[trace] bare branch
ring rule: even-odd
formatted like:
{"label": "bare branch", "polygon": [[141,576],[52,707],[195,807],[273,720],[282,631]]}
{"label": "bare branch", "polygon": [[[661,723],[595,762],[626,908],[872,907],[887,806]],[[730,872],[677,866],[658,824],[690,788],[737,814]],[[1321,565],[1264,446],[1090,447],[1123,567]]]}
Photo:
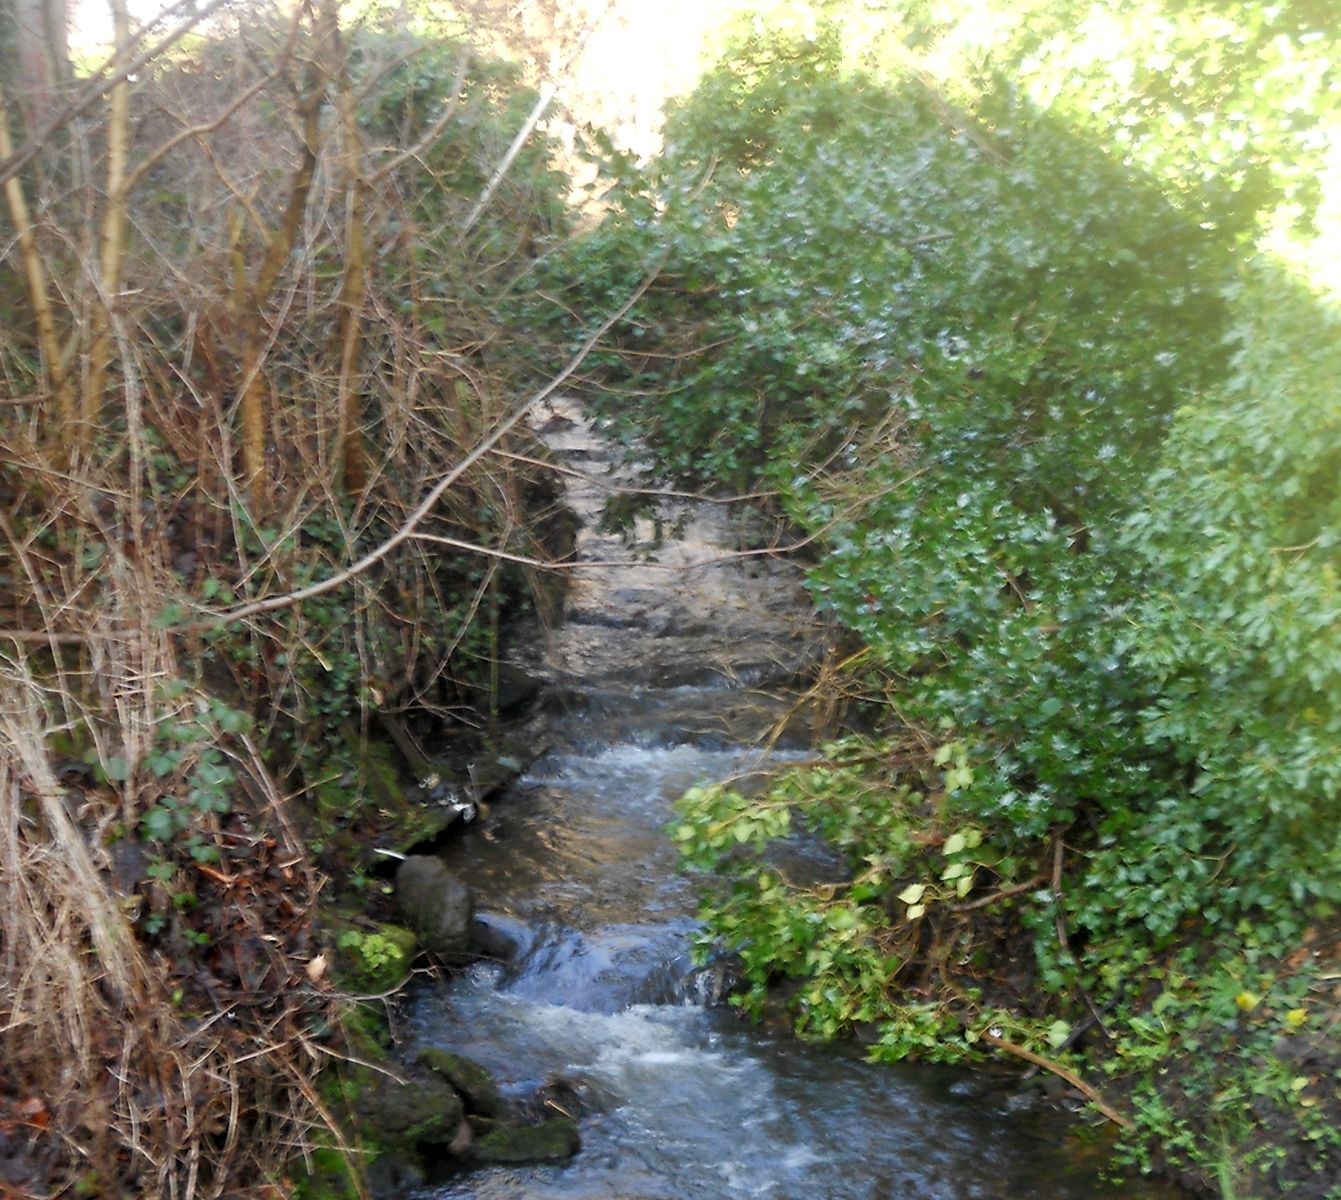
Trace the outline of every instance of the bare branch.
{"label": "bare branch", "polygon": [[487,207],[535,128],[546,112],[556,93],[554,82],[546,81],[541,88],[536,103],[486,185],[476,203],[464,221],[461,230],[463,235],[469,232]]}
{"label": "bare branch", "polygon": [[593,332],[563,369],[543,387],[520,405],[435,485],[394,534],[350,566],[326,579],[293,592],[245,604],[234,609],[212,614],[210,618],[191,627],[206,628],[289,607],[338,588],[382,561],[397,547],[411,539],[416,529],[448,490],[472,467],[492,451],[515,426],[536,406],[552,395],[568,380],[608,331],[641,299],[657,276],[661,263],[660,259],[632,295]]}
{"label": "bare branch", "polygon": [[1093,1087],[1083,1081],[1069,1069],[1030,1050],[989,1031],[979,1034],[982,1041],[1058,1076],[1082,1094],[1109,1120],[1123,1129],[1133,1128],[1131,1120],[1119,1113],[1108,1104]]}
{"label": "bare branch", "polygon": [[[280,76],[282,68],[260,78],[250,87],[246,89],[213,120],[185,128],[176,133],[139,163],[128,175],[123,186],[127,195],[134,190],[141,178],[181,143],[216,131],[262,90]],[[285,49],[287,54],[297,29],[296,17],[290,37]]]}
{"label": "bare branch", "polygon": [[376,170],[369,183],[375,185],[407,161],[416,160],[435,142],[450,121],[456,114],[472,59],[470,51],[467,47],[462,52],[457,71],[453,79],[451,91],[443,106],[443,111],[421,138],[414,145],[389,159]]}
{"label": "bare branch", "polygon": [[[190,16],[157,42],[125,62],[108,76],[101,75],[116,64],[119,54],[112,55],[79,94],[45,125],[38,135],[16,151],[11,149],[0,158],[0,184],[6,183],[44,150],[58,131],[68,122],[85,111],[119,83],[127,79],[167,50],[198,25],[234,0],[210,0],[203,8]],[[186,7],[186,0],[182,0],[175,8]]]}
{"label": "bare branch", "polygon": [[461,234],[467,234],[485,210],[536,126],[542,118],[557,92],[559,82],[580,55],[592,35],[604,20],[613,6],[615,0],[608,0],[604,8],[587,26],[553,76],[542,85],[536,103],[463,224]]}

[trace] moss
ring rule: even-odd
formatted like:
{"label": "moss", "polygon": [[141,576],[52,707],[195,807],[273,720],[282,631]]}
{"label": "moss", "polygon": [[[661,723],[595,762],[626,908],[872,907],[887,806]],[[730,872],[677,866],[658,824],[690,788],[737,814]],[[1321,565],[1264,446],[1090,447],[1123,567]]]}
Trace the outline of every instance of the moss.
{"label": "moss", "polygon": [[464,1117],[464,1107],[460,1097],[448,1083],[431,1074],[427,1073],[402,1081],[381,1076],[364,1089],[357,1102],[362,1130],[389,1152],[412,1155],[422,1145],[448,1146],[455,1137]]}
{"label": "moss", "polygon": [[295,1182],[292,1194],[293,1200],[351,1200],[361,1194],[360,1173],[344,1153],[333,1147],[319,1147],[312,1152],[310,1167],[298,1164],[293,1172]]}
{"label": "moss", "polygon": [[314,798],[317,816],[324,823],[337,821],[357,808],[358,801],[356,789],[343,782],[341,777],[335,777],[321,782],[309,792]]}
{"label": "moss", "polygon": [[485,1068],[472,1060],[443,1049],[433,1047],[421,1050],[417,1057],[417,1061],[448,1081],[465,1099],[469,1111],[484,1117],[493,1118],[501,1116],[506,1107],[495,1079]]}
{"label": "moss", "polygon": [[576,1154],[580,1147],[580,1137],[576,1123],[566,1118],[556,1117],[534,1125],[500,1127],[479,1138],[471,1147],[471,1155],[476,1161],[486,1163],[540,1163],[564,1161]]}
{"label": "moss", "polygon": [[356,859],[358,845],[365,837],[374,837],[382,846],[403,852],[417,844],[432,839],[450,824],[454,814],[447,810],[419,803],[397,764],[397,752],[391,744],[362,737],[353,722],[346,720],[328,734],[333,743],[331,761],[340,765],[332,776],[314,784],[310,792],[322,839],[339,843],[341,830],[357,824],[361,835],[342,849]]}
{"label": "moss", "polygon": [[361,1057],[379,1060],[384,1057],[391,1041],[390,1024],[385,1005],[380,1001],[356,1003],[344,1020],[344,1026],[353,1048],[359,1051]]}
{"label": "moss", "polygon": [[368,794],[380,805],[397,802],[403,796],[404,786],[394,759],[394,749],[387,743],[366,741],[361,744],[360,767]]}

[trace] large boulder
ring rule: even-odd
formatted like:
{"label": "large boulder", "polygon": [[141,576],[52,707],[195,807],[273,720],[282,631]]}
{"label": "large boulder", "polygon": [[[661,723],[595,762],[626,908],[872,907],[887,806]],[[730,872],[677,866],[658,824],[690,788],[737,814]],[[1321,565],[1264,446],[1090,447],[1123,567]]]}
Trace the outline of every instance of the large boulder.
{"label": "large boulder", "polygon": [[451,872],[440,859],[430,856],[411,856],[401,862],[395,876],[396,901],[407,924],[416,933],[423,948],[449,963],[458,963],[472,958],[473,895],[467,885]]}

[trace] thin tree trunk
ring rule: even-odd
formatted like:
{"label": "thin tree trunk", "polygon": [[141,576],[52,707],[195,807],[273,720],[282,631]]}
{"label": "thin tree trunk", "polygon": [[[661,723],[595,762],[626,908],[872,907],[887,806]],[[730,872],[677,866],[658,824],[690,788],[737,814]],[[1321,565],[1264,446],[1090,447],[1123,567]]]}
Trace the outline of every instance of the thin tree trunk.
{"label": "thin tree trunk", "polygon": [[234,299],[244,339],[242,390],[239,399],[243,483],[255,515],[264,511],[268,503],[270,483],[267,461],[268,386],[264,363],[268,340],[264,312],[301,229],[321,144],[319,111],[326,92],[326,72],[313,68],[316,77],[308,93],[300,98],[298,109],[304,127],[300,160],[290,183],[288,202],[281,222],[272,234],[254,285],[236,287]]}
{"label": "thin tree trunk", "polygon": [[[54,398],[57,428],[52,431],[51,442],[59,447],[70,434],[74,416],[74,398],[68,374],[65,370],[49,292],[46,272],[21,179],[16,174],[4,182],[5,197],[18,240],[30,306],[34,317],[48,396]],[[13,154],[9,108],[4,94],[0,91],[0,161]]]}
{"label": "thin tree trunk", "polygon": [[[75,459],[86,453],[99,420],[110,359],[112,310],[120,290],[125,254],[126,208],[126,172],[129,149],[130,83],[123,78],[111,89],[107,133],[107,180],[99,259],[99,294],[93,307],[89,367],[74,435]],[[129,53],[130,29],[126,0],[110,0],[116,46],[119,52]]]}
{"label": "thin tree trunk", "polygon": [[336,486],[355,496],[363,495],[368,481],[367,449],[362,430],[359,378],[360,356],[363,342],[362,309],[367,287],[368,268],[364,222],[367,185],[363,173],[363,146],[356,119],[356,100],[350,83],[338,25],[338,8],[334,0],[328,0],[323,8],[327,50],[333,57],[339,115],[346,211],[344,272],[339,300],[339,315],[335,345],[339,356],[337,462]]}

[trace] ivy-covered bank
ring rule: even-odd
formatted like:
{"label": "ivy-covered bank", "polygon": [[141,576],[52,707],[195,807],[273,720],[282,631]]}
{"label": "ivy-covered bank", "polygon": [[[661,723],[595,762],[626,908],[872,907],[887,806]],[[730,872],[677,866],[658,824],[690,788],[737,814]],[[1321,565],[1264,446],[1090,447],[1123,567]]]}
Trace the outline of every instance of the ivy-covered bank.
{"label": "ivy-covered bank", "polygon": [[[933,81],[919,53],[946,31],[928,24],[883,60],[856,67],[835,25],[813,18],[802,36],[748,32],[669,119],[666,154],[651,172],[618,180],[606,221],[554,269],[555,283],[622,297],[645,264],[666,255],[658,281],[616,330],[597,382],[606,427],[650,447],[661,479],[759,494],[787,515],[810,556],[813,597],[852,639],[828,683],[846,699],[853,733],[749,796],[723,785],[686,794],[674,832],[688,867],[714,871],[705,938],[740,955],[750,1012],[783,1003],[802,1035],[863,1034],[877,1057],[969,1061],[994,1053],[1044,1060],[1119,1124],[1132,1163],[1174,1171],[1226,1197],[1341,1196],[1338,787],[1341,783],[1340,402],[1338,312],[1259,249],[1285,195],[1308,217],[1287,162],[1213,171],[1215,104],[1290,86],[1276,60],[1293,46],[1299,82],[1333,35],[1298,15],[1241,3],[1221,16],[1273,55],[1232,54],[1199,99],[1178,38],[1159,25],[1167,91],[1128,82],[1127,106],[1044,107],[1002,69],[959,87]],[[802,888],[769,863],[769,844],[803,829],[841,849],[851,872],[845,884]],[[1326,127],[1332,90],[1290,92],[1295,132]],[[1061,53],[1053,34],[1026,42],[1033,66]],[[1203,20],[1200,6],[1168,6],[1161,21]],[[1085,96],[1095,95],[1110,64],[1091,58]],[[1201,142],[1171,143],[1188,122]]]}

